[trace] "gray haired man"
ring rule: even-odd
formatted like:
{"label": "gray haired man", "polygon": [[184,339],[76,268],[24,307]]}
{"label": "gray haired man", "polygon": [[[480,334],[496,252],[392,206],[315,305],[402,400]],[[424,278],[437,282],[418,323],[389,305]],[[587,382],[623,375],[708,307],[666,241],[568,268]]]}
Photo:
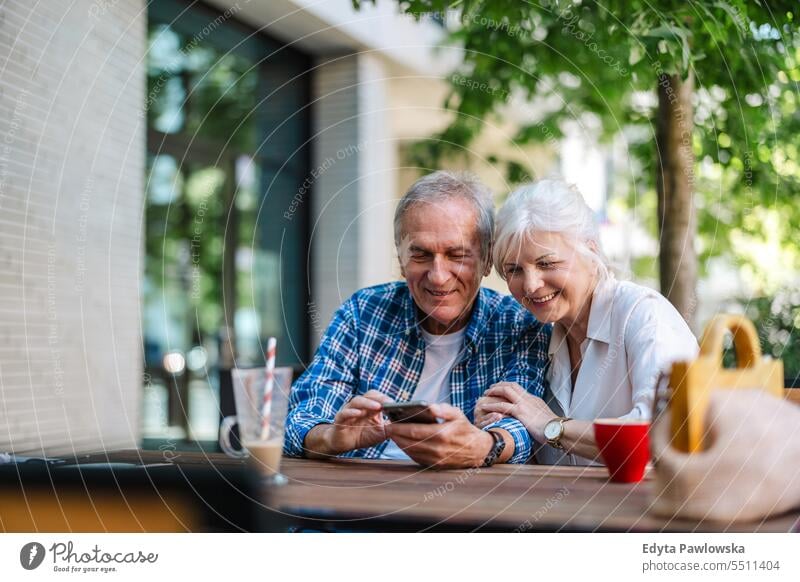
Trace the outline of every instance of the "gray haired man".
{"label": "gray haired man", "polygon": [[[513,381],[540,397],[549,341],[549,327],[540,324],[512,298],[481,287],[481,279],[490,273],[494,212],[490,190],[470,175],[439,171],[419,179],[399,202],[394,221],[395,241],[404,280],[359,290],[337,310],[307,371],[293,384],[286,430],[285,454],[292,456],[410,459],[422,465],[443,468],[487,466],[497,462],[526,462],[533,452],[529,432],[517,419],[505,418],[480,430],[471,423],[476,401],[493,383]],[[382,403],[426,399],[441,422],[434,424],[388,422],[382,412]]]}

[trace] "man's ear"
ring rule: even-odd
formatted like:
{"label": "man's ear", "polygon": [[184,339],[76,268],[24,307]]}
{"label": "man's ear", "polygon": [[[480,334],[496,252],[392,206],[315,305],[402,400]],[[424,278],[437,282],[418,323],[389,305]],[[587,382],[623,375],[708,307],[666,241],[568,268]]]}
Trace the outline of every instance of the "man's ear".
{"label": "man's ear", "polygon": [[486,277],[490,275],[492,268],[492,263],[493,245],[490,245],[487,252],[487,256],[485,260],[486,263],[484,267],[483,273],[483,277]]}
{"label": "man's ear", "polygon": [[406,278],[406,271],[405,267],[410,259],[410,255],[409,251],[411,240],[407,235],[403,235],[400,240],[399,244],[396,244],[395,248],[400,269],[401,274],[403,278]]}

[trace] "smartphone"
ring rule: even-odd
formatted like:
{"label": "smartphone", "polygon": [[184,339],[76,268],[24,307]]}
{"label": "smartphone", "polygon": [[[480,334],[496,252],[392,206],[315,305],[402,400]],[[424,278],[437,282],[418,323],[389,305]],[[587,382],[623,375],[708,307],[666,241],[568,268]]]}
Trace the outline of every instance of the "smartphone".
{"label": "smartphone", "polygon": [[404,422],[429,424],[441,422],[441,419],[437,418],[431,410],[429,402],[423,401],[411,401],[400,403],[387,403],[382,405],[383,411],[392,422],[400,423]]}

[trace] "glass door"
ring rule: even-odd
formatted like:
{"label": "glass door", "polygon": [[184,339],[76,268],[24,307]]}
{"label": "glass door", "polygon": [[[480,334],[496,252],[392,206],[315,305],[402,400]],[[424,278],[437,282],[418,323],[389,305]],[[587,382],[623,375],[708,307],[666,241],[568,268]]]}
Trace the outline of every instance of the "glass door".
{"label": "glass door", "polygon": [[[145,271],[143,289],[143,335],[145,362],[143,429],[144,437],[215,441],[224,397],[226,373],[231,367],[263,365],[266,337],[277,336],[282,345],[294,344],[292,349],[280,350],[279,365],[299,365],[308,355],[308,324],[305,314],[307,291],[302,278],[308,245],[302,217],[289,232],[279,230],[280,205],[291,199],[307,171],[307,154],[302,144],[308,139],[306,57],[286,50],[277,55],[278,44],[202,6],[175,0],[150,5],[147,96],[148,156],[145,220]],[[272,131],[278,124],[291,132]]]}

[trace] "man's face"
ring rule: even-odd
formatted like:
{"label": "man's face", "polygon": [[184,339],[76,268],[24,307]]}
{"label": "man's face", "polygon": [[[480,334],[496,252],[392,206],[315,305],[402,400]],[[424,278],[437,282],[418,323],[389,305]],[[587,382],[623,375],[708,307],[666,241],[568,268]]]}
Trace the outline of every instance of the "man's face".
{"label": "man's face", "polygon": [[477,211],[471,202],[458,198],[450,198],[431,203],[419,203],[409,209],[403,218],[403,235],[399,251],[402,273],[407,282],[414,301],[423,314],[422,326],[426,331],[436,334],[452,333],[466,326],[483,276],[487,274],[490,267],[481,261]]}

